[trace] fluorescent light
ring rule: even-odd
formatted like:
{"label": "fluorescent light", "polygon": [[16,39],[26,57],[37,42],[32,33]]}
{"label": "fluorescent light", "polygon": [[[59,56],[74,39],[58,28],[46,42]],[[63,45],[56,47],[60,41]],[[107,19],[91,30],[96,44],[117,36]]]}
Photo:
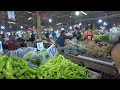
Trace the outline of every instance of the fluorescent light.
{"label": "fluorescent light", "polygon": [[64,28],[61,28],[61,30],[64,30]]}
{"label": "fluorescent light", "polygon": [[5,27],[3,26],[1,26],[1,29],[5,29]]}
{"label": "fluorescent light", "polygon": [[106,21],[105,23],[104,21],[103,25],[107,25]]}
{"label": "fluorescent light", "polygon": [[101,23],[102,21],[102,19],[99,19],[98,22]]}
{"label": "fluorescent light", "polygon": [[89,24],[88,24],[89,26],[91,25]]}
{"label": "fluorescent light", "polygon": [[23,26],[19,27],[22,29],[23,29]]}
{"label": "fluorescent light", "polygon": [[17,24],[14,22],[7,22],[11,24]]}
{"label": "fluorescent light", "polygon": [[78,11],[75,12],[76,16],[77,16],[81,13]]}
{"label": "fluorescent light", "polygon": [[27,13],[32,14],[30,13],[33,13],[28,11]]}
{"label": "fluorescent light", "polygon": [[79,26],[83,25],[81,24],[83,23],[79,23]]}
{"label": "fluorescent light", "polygon": [[72,29],[72,27],[71,25],[69,29]]}
{"label": "fluorescent light", "polygon": [[29,18],[27,19],[30,20],[33,18],[31,17]]}
{"label": "fluorescent light", "polygon": [[86,15],[88,14],[82,11],[80,12],[83,13],[85,15]]}
{"label": "fluorescent light", "polygon": [[52,22],[52,19],[49,19],[49,22]]}
{"label": "fluorescent light", "polygon": [[57,23],[59,24],[55,24],[58,25],[63,24],[61,23]]}

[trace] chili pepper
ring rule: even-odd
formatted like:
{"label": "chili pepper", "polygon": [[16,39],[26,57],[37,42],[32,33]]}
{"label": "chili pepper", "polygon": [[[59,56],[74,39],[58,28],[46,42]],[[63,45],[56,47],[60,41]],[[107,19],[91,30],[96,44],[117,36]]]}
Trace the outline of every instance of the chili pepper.
{"label": "chili pepper", "polygon": [[12,60],[13,59],[9,58],[6,64],[6,70],[10,72],[11,73],[13,73],[12,63],[11,65]]}
{"label": "chili pepper", "polygon": [[30,68],[27,68],[28,71],[34,74],[36,74],[36,71]]}
{"label": "chili pepper", "polygon": [[27,69],[23,69],[21,70],[20,71],[20,72],[15,75],[18,77],[19,77],[24,73],[28,70]]}
{"label": "chili pepper", "polygon": [[3,69],[3,73],[4,73],[6,79],[16,79],[12,74],[7,71],[8,70]]}
{"label": "chili pepper", "polygon": [[3,68],[5,65],[8,58],[8,56],[3,56],[0,60],[0,68]]}

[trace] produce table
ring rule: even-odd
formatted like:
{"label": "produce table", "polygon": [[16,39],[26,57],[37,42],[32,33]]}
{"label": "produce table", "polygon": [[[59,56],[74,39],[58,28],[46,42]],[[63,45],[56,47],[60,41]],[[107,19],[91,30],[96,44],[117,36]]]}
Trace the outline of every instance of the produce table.
{"label": "produce table", "polygon": [[101,60],[98,60],[91,58],[79,55],[80,56],[76,56],[68,54],[63,54],[61,53],[63,56],[69,59],[74,62],[83,66],[86,66],[88,68],[100,71],[111,75],[116,75],[117,73],[117,69],[113,63],[106,62]]}

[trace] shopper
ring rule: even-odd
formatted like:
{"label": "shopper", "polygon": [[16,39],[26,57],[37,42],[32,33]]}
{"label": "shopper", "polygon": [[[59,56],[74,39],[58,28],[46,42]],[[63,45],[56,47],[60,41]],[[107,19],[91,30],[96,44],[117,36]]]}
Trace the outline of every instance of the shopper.
{"label": "shopper", "polygon": [[2,37],[5,38],[5,33],[4,34],[3,32]]}
{"label": "shopper", "polygon": [[35,35],[33,31],[32,30],[31,39],[30,38],[31,42],[35,41]]}
{"label": "shopper", "polygon": [[61,33],[57,40],[56,39],[56,44],[59,46],[64,47],[65,45],[65,40],[68,39],[72,39],[74,37],[72,36],[66,36],[66,32],[64,31],[65,30],[61,31]]}
{"label": "shopper", "polygon": [[23,38],[25,41],[29,41],[30,40],[30,36],[28,32],[26,32],[25,34],[24,32]]}
{"label": "shopper", "polygon": [[3,44],[5,40],[4,38],[3,38],[1,34],[0,35],[0,40]]}
{"label": "shopper", "polygon": [[111,55],[113,59],[118,70],[119,76],[120,79],[120,35],[118,39],[116,42],[115,42],[111,50]]}
{"label": "shopper", "polygon": [[79,28],[75,29],[77,30],[77,38],[76,36],[77,40],[80,40],[81,36],[81,32],[80,32]]}
{"label": "shopper", "polygon": [[54,30],[52,33],[52,37],[55,38],[56,38],[56,32]]}
{"label": "shopper", "polygon": [[91,29],[88,29],[86,26],[85,36],[85,40],[92,40],[93,36],[92,31],[91,33]]}
{"label": "shopper", "polygon": [[48,30],[45,35],[47,41],[50,42],[49,34],[50,34]]}
{"label": "shopper", "polygon": [[10,33],[9,38],[10,41],[14,41],[15,39],[15,35],[14,37],[13,33]]}
{"label": "shopper", "polygon": [[75,27],[75,32],[73,32],[73,37],[76,37],[77,40],[80,40],[81,36],[81,33],[78,27]]}

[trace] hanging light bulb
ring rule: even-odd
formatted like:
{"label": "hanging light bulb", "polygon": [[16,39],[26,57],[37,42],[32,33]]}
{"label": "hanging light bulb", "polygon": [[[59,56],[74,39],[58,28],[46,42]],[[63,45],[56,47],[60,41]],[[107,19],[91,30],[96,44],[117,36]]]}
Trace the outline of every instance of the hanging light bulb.
{"label": "hanging light bulb", "polygon": [[52,19],[49,19],[49,22],[52,22]]}
{"label": "hanging light bulb", "polygon": [[77,16],[81,13],[78,11],[75,12],[76,16]]}
{"label": "hanging light bulb", "polygon": [[64,28],[61,28],[61,30],[64,30]]}
{"label": "hanging light bulb", "polygon": [[105,23],[104,21],[103,25],[107,25],[106,21]]}
{"label": "hanging light bulb", "polygon": [[23,26],[19,27],[22,29],[23,29]]}
{"label": "hanging light bulb", "polygon": [[102,23],[102,19],[99,19],[98,22],[101,23]]}
{"label": "hanging light bulb", "polygon": [[5,27],[3,26],[1,26],[1,29],[5,29]]}
{"label": "hanging light bulb", "polygon": [[69,29],[72,29],[72,27],[71,25]]}

